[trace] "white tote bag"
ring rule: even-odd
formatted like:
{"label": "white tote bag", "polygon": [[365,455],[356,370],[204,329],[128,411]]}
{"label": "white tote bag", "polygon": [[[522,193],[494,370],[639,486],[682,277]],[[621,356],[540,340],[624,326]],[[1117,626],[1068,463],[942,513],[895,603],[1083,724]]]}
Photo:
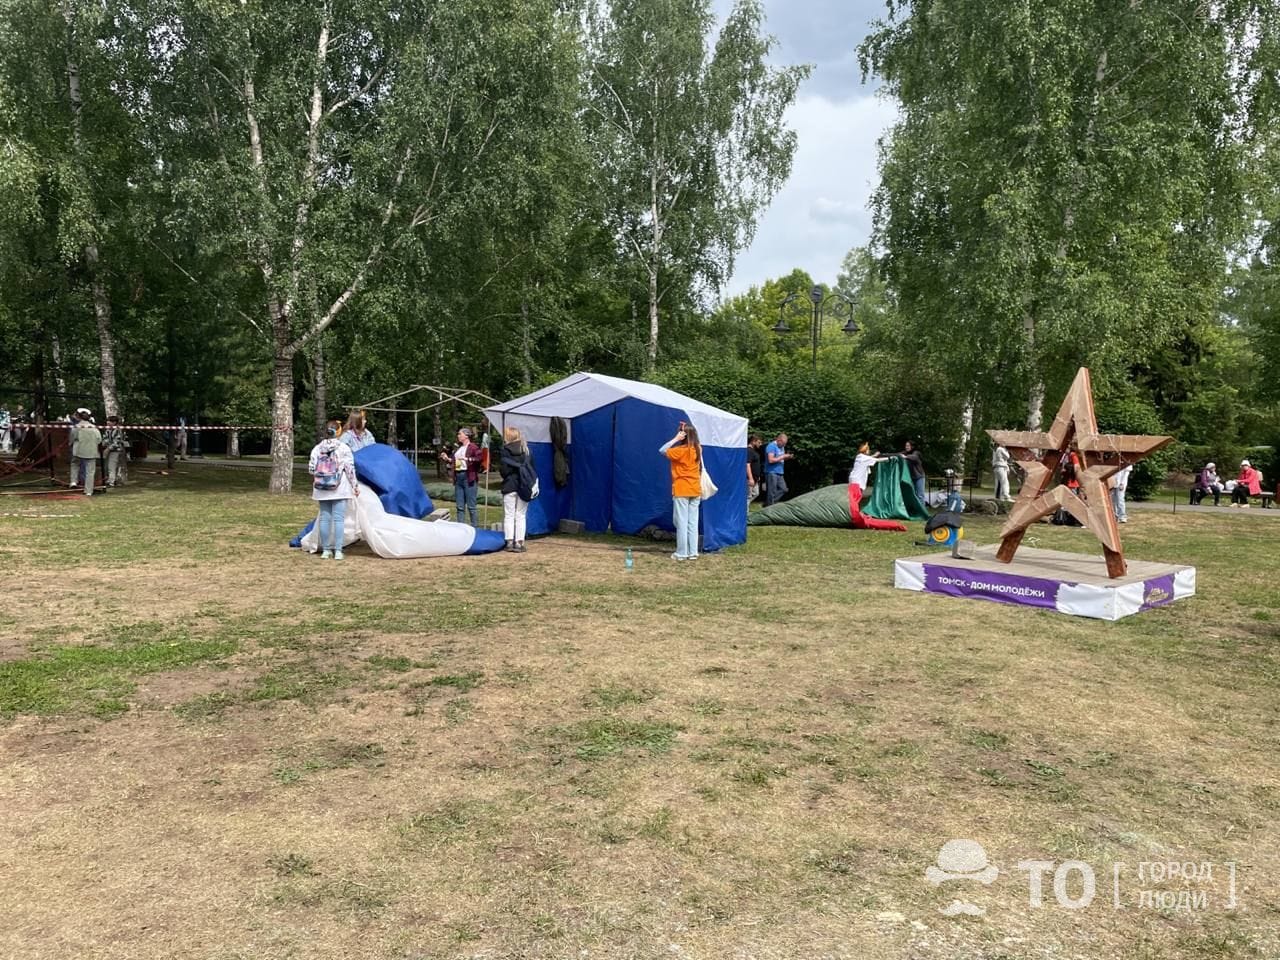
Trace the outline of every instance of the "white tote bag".
{"label": "white tote bag", "polygon": [[718,492],[718,488],[710,476],[704,464],[701,471],[701,483],[700,500],[706,500],[712,497]]}

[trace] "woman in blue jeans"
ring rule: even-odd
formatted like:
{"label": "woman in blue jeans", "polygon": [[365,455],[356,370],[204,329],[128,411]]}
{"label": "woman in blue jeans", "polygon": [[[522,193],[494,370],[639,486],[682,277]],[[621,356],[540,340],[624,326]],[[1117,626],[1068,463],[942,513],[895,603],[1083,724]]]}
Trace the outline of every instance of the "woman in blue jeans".
{"label": "woman in blue jeans", "polygon": [[308,469],[313,478],[313,498],[318,504],[317,536],[323,559],[342,560],[345,518],[348,502],[360,494],[351,448],[338,439],[342,427],[337,420],[329,420],[326,426],[327,436],[311,450]]}
{"label": "woman in blue jeans", "polygon": [[482,451],[478,444],[473,442],[471,429],[464,427],[458,430],[456,449],[450,454],[447,450],[441,452],[441,460],[447,463],[453,476],[455,488],[455,506],[456,522],[466,522],[465,514],[469,514],[471,526],[477,527],[477,489],[479,469],[482,461]]}

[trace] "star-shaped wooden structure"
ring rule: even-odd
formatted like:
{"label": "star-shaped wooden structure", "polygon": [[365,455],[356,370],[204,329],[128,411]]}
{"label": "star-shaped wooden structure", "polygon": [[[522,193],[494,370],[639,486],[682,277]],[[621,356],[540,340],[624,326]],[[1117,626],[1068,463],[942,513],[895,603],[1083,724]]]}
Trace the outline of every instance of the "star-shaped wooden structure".
{"label": "star-shaped wooden structure", "polygon": [[[1026,474],[1018,498],[1001,533],[1002,540],[996,558],[1007,563],[1012,561],[1029,525],[1062,507],[1096,535],[1103,547],[1109,578],[1123,577],[1126,570],[1117,524],[1105,481],[1123,467],[1135,463],[1172,442],[1173,437],[1098,434],[1088,368],[1080,368],[1048,432],[987,430],[994,442],[1004,445]],[[1047,490],[1062,463],[1076,450],[1081,464],[1078,474],[1082,496],[1061,483]]]}

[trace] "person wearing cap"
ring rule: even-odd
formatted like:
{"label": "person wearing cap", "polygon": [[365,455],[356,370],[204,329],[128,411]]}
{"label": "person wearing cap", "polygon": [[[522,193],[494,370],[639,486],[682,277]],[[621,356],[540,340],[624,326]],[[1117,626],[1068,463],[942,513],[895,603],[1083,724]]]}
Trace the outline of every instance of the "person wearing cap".
{"label": "person wearing cap", "polygon": [[471,526],[478,526],[477,509],[477,484],[479,468],[482,458],[481,448],[472,441],[472,430],[464,427],[458,430],[456,448],[451,454],[447,451],[441,451],[441,460],[447,463],[453,476],[455,490],[456,522],[464,522],[464,508],[469,513]]}
{"label": "person wearing cap", "polygon": [[1261,492],[1262,477],[1260,472],[1252,466],[1249,460],[1241,460],[1241,469],[1235,486],[1232,491],[1232,501],[1231,506],[1249,507],[1249,496],[1258,496]]}
{"label": "person wearing cap", "polygon": [[101,433],[92,422],[89,412],[82,409],[77,411],[79,418],[78,427],[72,431],[72,476],[76,476],[77,470],[82,468],[84,477],[84,496],[92,496],[99,449],[102,440]]}

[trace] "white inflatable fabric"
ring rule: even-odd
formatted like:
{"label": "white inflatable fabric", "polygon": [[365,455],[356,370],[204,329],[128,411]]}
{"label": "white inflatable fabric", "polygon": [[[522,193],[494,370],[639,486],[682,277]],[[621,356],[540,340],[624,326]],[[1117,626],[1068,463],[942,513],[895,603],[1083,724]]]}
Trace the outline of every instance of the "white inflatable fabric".
{"label": "white inflatable fabric", "polygon": [[[476,530],[468,525],[444,520],[429,522],[388,514],[377,496],[368,489],[350,502],[344,524],[343,547],[363,539],[377,555],[384,558],[403,559],[462,555],[470,550],[475,540]],[[313,553],[319,550],[318,523],[300,540],[302,549]]]}

